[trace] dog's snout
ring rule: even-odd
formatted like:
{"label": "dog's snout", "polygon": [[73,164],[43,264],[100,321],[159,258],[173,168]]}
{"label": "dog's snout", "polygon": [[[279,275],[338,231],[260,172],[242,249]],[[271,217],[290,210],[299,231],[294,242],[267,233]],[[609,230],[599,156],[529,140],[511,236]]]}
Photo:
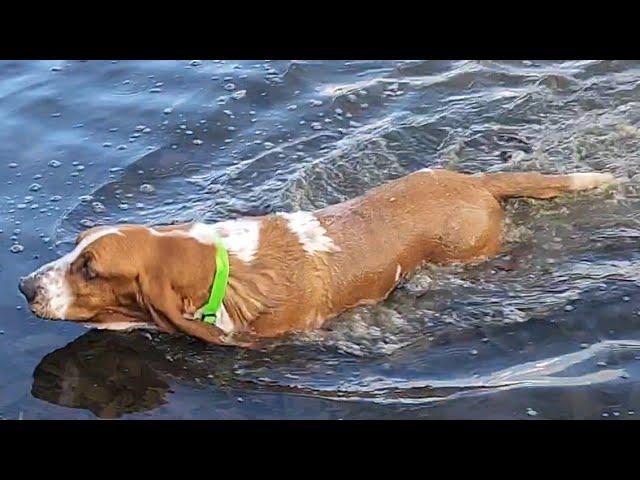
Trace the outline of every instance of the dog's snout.
{"label": "dog's snout", "polygon": [[21,292],[29,302],[33,301],[36,295],[36,282],[35,278],[28,276],[30,277],[22,277],[19,282],[19,289]]}

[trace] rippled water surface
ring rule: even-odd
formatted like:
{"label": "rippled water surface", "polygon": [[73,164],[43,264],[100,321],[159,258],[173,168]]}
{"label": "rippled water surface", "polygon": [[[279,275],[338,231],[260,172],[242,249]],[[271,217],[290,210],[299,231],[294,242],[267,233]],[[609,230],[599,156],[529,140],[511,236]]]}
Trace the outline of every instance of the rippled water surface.
{"label": "rippled water surface", "polygon": [[[0,417],[5,418],[330,418],[334,419],[377,418],[634,418],[640,414],[640,258],[637,247],[640,236],[640,63],[609,61],[353,61],[31,61],[0,63],[0,297]],[[275,340],[258,352],[206,346],[191,339],[136,332],[128,334],[90,330],[75,324],[34,319],[17,291],[17,278],[70,249],[70,242],[81,229],[97,224],[122,222],[167,223],[193,219],[216,221],[242,215],[317,208],[355,196],[382,182],[421,168],[437,166],[467,172],[534,170],[548,173],[605,170],[627,180],[618,190],[568,196],[552,201],[510,201],[504,254],[481,265],[426,269],[395,291],[384,304],[347,312],[322,331]]]}

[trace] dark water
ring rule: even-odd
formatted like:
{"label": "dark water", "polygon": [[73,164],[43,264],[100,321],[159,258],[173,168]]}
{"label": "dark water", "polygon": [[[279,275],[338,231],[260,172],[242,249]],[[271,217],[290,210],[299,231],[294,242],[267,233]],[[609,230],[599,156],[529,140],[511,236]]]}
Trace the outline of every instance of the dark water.
{"label": "dark water", "polygon": [[[640,414],[640,257],[638,253],[640,168],[640,63],[608,61],[539,62],[443,61],[277,61],[31,62],[0,62],[0,283],[0,415],[4,418],[475,418],[634,418]],[[129,221],[166,223],[190,219],[217,220],[278,210],[311,209],[350,198],[382,182],[430,165],[463,171],[536,170],[547,172],[606,170],[629,180],[616,191],[566,197],[550,202],[521,200],[509,204],[508,242],[503,255],[477,267],[427,268],[380,305],[351,311],[320,332],[277,340],[258,352],[206,346],[187,338],[94,331],[72,323],[44,321],[31,316],[17,290],[17,277],[69,250],[74,234],[89,225]]]}

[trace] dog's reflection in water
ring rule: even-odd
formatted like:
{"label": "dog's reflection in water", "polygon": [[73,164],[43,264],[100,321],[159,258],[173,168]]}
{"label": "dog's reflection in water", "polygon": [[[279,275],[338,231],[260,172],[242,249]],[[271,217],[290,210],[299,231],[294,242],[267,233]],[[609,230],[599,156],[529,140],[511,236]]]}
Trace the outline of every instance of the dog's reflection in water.
{"label": "dog's reflection in water", "polygon": [[88,409],[100,418],[116,418],[128,413],[143,412],[159,406],[166,402],[165,398],[171,387],[157,368],[159,364],[170,362],[152,345],[137,334],[126,335],[92,330],[64,347],[45,356],[35,370],[32,393],[36,398],[67,407]]}
{"label": "dog's reflection in water", "polygon": [[185,338],[182,342],[164,342],[155,338],[151,341],[148,333],[142,332],[125,333],[91,330],[69,344],[45,356],[34,371],[32,395],[41,400],[67,407],[85,409],[102,418],[117,418],[126,414],[147,412],[164,404],[172,392],[170,385],[173,379],[198,384],[201,380],[221,386],[227,383],[229,371],[227,367],[235,355],[231,352],[211,352],[201,344],[194,345],[193,340]]}

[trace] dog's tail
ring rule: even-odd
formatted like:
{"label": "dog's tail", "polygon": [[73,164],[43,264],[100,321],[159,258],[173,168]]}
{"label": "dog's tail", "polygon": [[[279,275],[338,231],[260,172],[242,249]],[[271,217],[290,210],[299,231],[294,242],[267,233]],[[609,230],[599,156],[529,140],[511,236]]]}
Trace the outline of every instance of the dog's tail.
{"label": "dog's tail", "polygon": [[530,172],[532,173],[501,173],[483,174],[476,177],[498,200],[517,197],[526,197],[542,199],[553,198],[563,193],[586,190],[617,183],[616,178],[610,173],[575,173],[564,175],[546,175]]}

